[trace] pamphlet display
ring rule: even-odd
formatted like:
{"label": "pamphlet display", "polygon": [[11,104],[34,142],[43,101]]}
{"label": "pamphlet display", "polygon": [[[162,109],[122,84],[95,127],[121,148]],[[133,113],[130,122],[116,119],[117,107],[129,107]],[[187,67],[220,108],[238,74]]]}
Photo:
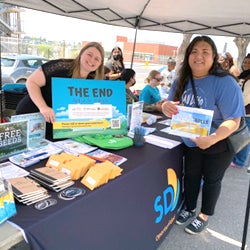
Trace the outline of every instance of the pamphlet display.
{"label": "pamphlet display", "polygon": [[126,102],[125,81],[93,80],[78,79],[66,78],[52,78],[52,106],[56,116],[56,120],[53,124],[53,139],[62,138],[71,138],[83,135],[106,134],[127,134]]}
{"label": "pamphlet display", "polygon": [[0,123],[0,159],[1,161],[8,158],[10,156],[18,153],[23,152],[28,149],[27,136],[27,121],[21,121],[17,122],[14,122]]}
{"label": "pamphlet display", "polygon": [[144,102],[142,101],[138,101],[140,102],[134,102],[133,104],[129,105],[128,106],[128,114],[129,128],[129,132],[131,132],[133,133],[136,126],[140,126],[142,124],[143,118],[143,106]]}
{"label": "pamphlet display", "polygon": [[28,145],[29,149],[32,149],[44,146],[48,144],[48,142],[45,138],[46,122],[43,116],[40,112],[35,113],[25,114],[19,115],[15,115],[11,116],[11,122],[20,121],[28,121],[28,132],[27,130],[28,136]]}
{"label": "pamphlet display", "polygon": [[167,132],[171,134],[183,137],[192,138],[199,136],[205,136],[209,135],[210,130],[214,111],[213,110],[209,110],[197,108],[188,107],[182,106],[178,106],[178,112],[177,114],[172,116],[172,118],[170,128],[167,128]]}

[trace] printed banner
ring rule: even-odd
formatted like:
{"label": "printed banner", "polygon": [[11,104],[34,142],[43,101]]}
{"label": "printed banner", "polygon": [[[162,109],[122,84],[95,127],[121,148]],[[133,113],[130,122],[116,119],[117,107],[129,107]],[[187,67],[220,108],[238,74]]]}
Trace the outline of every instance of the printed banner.
{"label": "printed banner", "polygon": [[92,80],[65,78],[52,78],[52,106],[56,115],[56,122],[53,123],[53,139],[62,138],[70,138],[88,134],[109,134],[114,135],[127,133],[126,98],[125,85],[125,81]]}

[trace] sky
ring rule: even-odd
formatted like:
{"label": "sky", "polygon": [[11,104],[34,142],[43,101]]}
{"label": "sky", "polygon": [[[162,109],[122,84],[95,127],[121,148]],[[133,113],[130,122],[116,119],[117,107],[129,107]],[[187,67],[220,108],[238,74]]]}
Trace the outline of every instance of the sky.
{"label": "sky", "polygon": [[[22,28],[24,32],[24,35],[36,37],[46,38],[46,40],[73,42],[78,43],[84,41],[92,41],[101,42],[106,51],[111,50],[116,44],[116,36],[118,35],[127,37],[129,41],[133,42],[135,35],[135,30],[131,28],[127,28],[108,25],[73,18],[65,17],[58,15],[25,9],[25,11],[21,13]],[[182,34],[174,33],[151,31],[147,31],[137,30],[137,42],[152,43],[158,43],[175,46],[179,47],[182,41]],[[216,44],[219,53],[222,53],[225,45],[226,45],[226,51],[230,52],[234,58],[237,58],[237,48],[233,41],[234,37],[212,36],[211,37]],[[248,46],[248,53],[250,53],[250,46]]]}

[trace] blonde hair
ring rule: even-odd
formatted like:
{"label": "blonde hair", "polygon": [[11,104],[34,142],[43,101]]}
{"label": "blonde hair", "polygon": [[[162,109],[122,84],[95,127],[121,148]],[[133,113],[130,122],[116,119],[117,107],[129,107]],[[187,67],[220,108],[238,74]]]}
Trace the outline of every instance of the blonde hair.
{"label": "blonde hair", "polygon": [[101,63],[97,70],[93,72],[90,72],[90,74],[93,78],[94,79],[100,80],[104,79],[104,50],[101,44],[100,44],[96,42],[90,42],[84,46],[81,50],[77,57],[75,59],[72,66],[72,78],[81,78],[80,75],[80,59],[83,52],[89,48],[92,47],[96,48],[100,53],[101,55]]}
{"label": "blonde hair", "polygon": [[160,72],[156,70],[153,70],[149,72],[149,74],[145,80],[145,82],[149,83],[150,81],[151,80],[155,78],[157,76],[155,75],[162,74]]}

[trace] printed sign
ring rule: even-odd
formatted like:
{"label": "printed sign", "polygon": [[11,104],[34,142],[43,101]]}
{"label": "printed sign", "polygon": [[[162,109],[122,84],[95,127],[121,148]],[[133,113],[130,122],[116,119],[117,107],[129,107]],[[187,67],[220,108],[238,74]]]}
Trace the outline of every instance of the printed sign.
{"label": "printed sign", "polygon": [[52,106],[56,115],[56,122],[53,123],[53,139],[62,138],[70,138],[88,134],[109,134],[113,135],[120,134],[127,134],[126,101],[125,81],[94,80],[63,78],[52,78]]}
{"label": "printed sign", "polygon": [[170,127],[167,131],[168,133],[184,137],[191,138],[198,136],[205,136],[209,135],[210,130],[214,111],[212,110],[207,110],[198,108],[194,108],[182,106],[178,106],[178,112],[177,114],[172,116],[171,125]]}
{"label": "printed sign", "polygon": [[27,132],[28,122],[26,121],[20,121],[18,122],[13,122],[1,123],[0,126],[0,160],[4,160],[10,156],[18,153],[27,150],[28,146]]}

